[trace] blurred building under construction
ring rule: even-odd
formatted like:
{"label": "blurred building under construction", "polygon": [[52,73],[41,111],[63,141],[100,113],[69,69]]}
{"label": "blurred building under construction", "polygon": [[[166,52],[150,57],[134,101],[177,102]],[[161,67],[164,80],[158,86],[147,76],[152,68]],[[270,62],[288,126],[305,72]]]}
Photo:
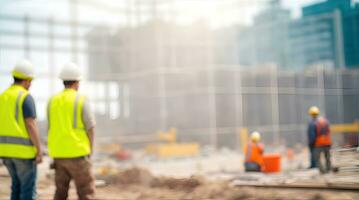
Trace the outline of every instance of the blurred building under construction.
{"label": "blurred building under construction", "polygon": [[[289,11],[281,7],[279,1],[271,1],[255,18],[251,26],[235,25],[223,28],[213,28],[205,21],[201,20],[189,25],[177,24],[175,20],[175,12],[171,1],[138,1],[123,14],[130,23],[118,26],[79,21],[76,17],[76,4],[88,4],[108,12],[116,12],[112,8],[95,1],[70,1],[71,20],[59,20],[51,17],[43,18],[27,16],[0,15],[0,70],[1,90],[11,83],[10,70],[19,58],[27,57],[39,66],[38,78],[34,82],[33,93],[37,103],[40,120],[44,121],[47,97],[61,89],[61,84],[56,78],[58,68],[62,63],[72,60],[78,63],[87,75],[81,90],[89,96],[97,114],[99,134],[102,140],[108,140],[141,145],[153,141],[154,132],[176,128],[178,141],[184,142],[197,141],[204,145],[237,148],[239,143],[238,138],[239,129],[244,127],[263,132],[263,140],[269,144],[306,145],[307,108],[316,104],[332,123],[352,123],[359,118],[359,6],[354,4],[349,0],[331,0],[303,8],[303,16],[298,19],[291,19]],[[152,13],[146,20],[141,20],[142,12]]]}

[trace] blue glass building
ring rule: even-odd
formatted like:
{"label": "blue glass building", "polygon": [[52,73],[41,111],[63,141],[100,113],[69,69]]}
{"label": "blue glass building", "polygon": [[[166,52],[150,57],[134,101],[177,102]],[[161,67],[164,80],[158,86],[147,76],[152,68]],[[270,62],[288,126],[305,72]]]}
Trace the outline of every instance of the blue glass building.
{"label": "blue glass building", "polygon": [[307,6],[302,9],[302,18],[292,21],[289,25],[289,31],[290,51],[289,56],[292,61],[292,67],[301,67],[319,63],[328,62],[335,66],[337,68],[343,67],[352,68],[359,68],[359,8],[358,4],[354,5],[351,0],[326,0],[328,1]]}
{"label": "blue glass building", "polygon": [[257,15],[252,26],[246,28],[240,32],[239,41],[239,63],[243,65],[255,66],[271,63],[277,64],[280,68],[301,69],[313,65],[320,64],[324,64],[332,66],[336,68],[359,68],[359,3],[354,4],[352,0],[328,0],[307,6],[302,8],[302,16],[298,19],[291,19],[289,11],[281,7],[279,0],[272,0],[268,7]]}

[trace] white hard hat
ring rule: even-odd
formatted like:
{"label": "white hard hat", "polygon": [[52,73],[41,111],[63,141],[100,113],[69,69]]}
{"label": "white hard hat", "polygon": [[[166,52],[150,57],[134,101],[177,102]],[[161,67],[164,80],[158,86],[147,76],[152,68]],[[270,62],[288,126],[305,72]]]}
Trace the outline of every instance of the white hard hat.
{"label": "white hard hat", "polygon": [[25,80],[32,80],[34,77],[34,70],[33,66],[31,62],[25,59],[23,60],[22,60],[16,64],[12,72],[13,77]]}
{"label": "white hard hat", "polygon": [[252,132],[251,136],[251,140],[255,142],[256,142],[260,141],[261,137],[260,133],[256,131]]}
{"label": "white hard hat", "polygon": [[69,63],[64,65],[59,75],[59,78],[65,81],[80,81],[82,78],[81,73],[79,68],[76,64],[72,63]]}

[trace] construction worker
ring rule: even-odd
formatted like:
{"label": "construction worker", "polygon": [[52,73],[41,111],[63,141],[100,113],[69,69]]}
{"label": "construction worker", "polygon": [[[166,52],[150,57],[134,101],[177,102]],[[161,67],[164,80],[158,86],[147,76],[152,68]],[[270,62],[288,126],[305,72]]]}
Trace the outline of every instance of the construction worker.
{"label": "construction worker", "polygon": [[264,167],[263,156],[264,148],[263,144],[259,143],[261,137],[259,132],[258,134],[256,131],[251,134],[251,142],[248,143],[245,149],[245,171],[248,172],[258,172],[262,171]]}
{"label": "construction worker", "polygon": [[308,113],[311,117],[309,121],[307,130],[308,140],[308,146],[310,153],[310,164],[309,169],[316,168],[316,164],[314,156],[314,146],[315,134],[311,134],[314,132],[315,132],[316,122],[318,116],[320,112],[318,107],[314,106],[313,106],[309,108]]}
{"label": "construction worker", "polygon": [[79,85],[81,78],[81,74],[77,65],[70,63],[65,65],[60,73],[60,77],[63,81],[65,89],[50,99],[48,105],[48,123],[49,128],[48,139],[49,155],[54,159],[55,177],[56,190],[54,200],[67,200],[70,180],[73,179],[76,186],[77,193],[80,200],[94,199],[95,192],[94,181],[94,177],[91,171],[91,165],[90,157],[93,151],[94,128],[95,124],[93,116],[90,111],[86,98],[78,93]]}
{"label": "construction worker", "polygon": [[11,200],[31,200],[36,199],[36,187],[37,165],[42,162],[42,151],[40,143],[40,138],[38,128],[36,122],[36,110],[34,100],[28,91],[31,85],[32,80],[34,77],[34,72],[32,64],[28,60],[23,60],[16,64],[16,65],[12,72],[14,83],[4,92],[0,96],[0,120],[1,124],[0,129],[0,156],[10,175],[12,180],[11,187]]}
{"label": "construction worker", "polygon": [[[314,167],[318,167],[321,173],[326,173],[330,171],[331,170],[330,151],[331,143],[332,145],[330,134],[329,123],[327,119],[323,117],[319,117],[320,111],[316,106],[313,106],[309,108],[308,112],[312,119],[309,124],[308,128],[309,144],[309,148],[312,149],[311,154],[312,158],[311,159],[314,165]],[[320,160],[321,154],[324,154],[326,162],[326,169],[324,169],[323,165]]]}

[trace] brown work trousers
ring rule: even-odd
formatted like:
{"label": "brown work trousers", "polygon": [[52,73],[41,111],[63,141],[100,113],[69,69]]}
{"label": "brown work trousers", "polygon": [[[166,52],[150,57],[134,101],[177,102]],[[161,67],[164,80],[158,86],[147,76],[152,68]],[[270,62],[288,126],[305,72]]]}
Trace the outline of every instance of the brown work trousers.
{"label": "brown work trousers", "polygon": [[85,157],[80,158],[55,159],[55,178],[56,190],[54,198],[56,200],[66,200],[68,197],[69,185],[72,178],[75,184],[78,196],[80,200],[86,200],[95,199],[95,191],[94,178],[91,171],[91,163],[89,159]]}

